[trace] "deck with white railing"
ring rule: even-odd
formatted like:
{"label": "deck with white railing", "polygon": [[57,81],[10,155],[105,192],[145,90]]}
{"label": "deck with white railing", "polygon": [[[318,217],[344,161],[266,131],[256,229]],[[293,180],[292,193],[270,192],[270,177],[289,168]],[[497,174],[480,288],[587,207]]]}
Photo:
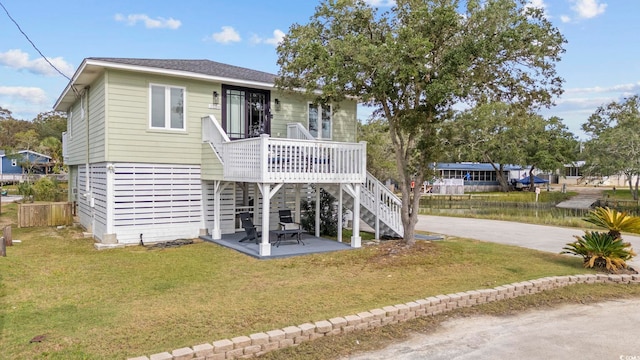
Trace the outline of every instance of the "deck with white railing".
{"label": "deck with white railing", "polygon": [[294,125],[288,129],[288,135],[292,138],[272,138],[268,135],[252,138],[230,141],[213,116],[203,117],[203,142],[209,142],[223,164],[224,181],[235,181],[265,183],[363,183],[366,178],[366,143],[353,143],[313,140],[308,139],[308,134],[303,127]]}

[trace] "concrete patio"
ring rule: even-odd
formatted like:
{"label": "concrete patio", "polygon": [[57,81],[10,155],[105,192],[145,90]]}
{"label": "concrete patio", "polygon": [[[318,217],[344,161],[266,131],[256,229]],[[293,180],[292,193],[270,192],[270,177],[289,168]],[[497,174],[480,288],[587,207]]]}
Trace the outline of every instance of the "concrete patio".
{"label": "concrete patio", "polygon": [[277,235],[271,231],[269,240],[272,245],[271,254],[270,256],[260,256],[259,251],[259,245],[254,242],[249,241],[239,242],[245,236],[245,232],[238,232],[234,234],[223,234],[221,240],[215,240],[210,236],[200,236],[201,239],[229,248],[258,259],[268,259],[289,257],[353,249],[348,243],[342,243],[334,240],[316,237],[305,233],[301,235],[301,240],[304,244],[298,244],[296,238],[288,236],[287,238],[282,240],[278,246],[273,245],[277,241]]}

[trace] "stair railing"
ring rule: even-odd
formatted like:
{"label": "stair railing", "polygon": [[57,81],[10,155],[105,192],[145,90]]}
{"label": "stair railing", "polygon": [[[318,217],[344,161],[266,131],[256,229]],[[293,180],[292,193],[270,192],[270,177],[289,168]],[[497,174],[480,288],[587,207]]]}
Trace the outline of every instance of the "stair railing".
{"label": "stair railing", "polygon": [[226,133],[217,120],[214,115],[209,115],[202,118],[202,142],[209,143],[221,162],[223,162],[223,150],[224,148],[222,144],[230,142],[230,140]]}
{"label": "stair railing", "polygon": [[[402,202],[395,194],[371,174],[367,172],[366,181],[361,191],[361,203],[381,221],[400,236],[403,236],[403,227],[401,219],[401,212]],[[376,229],[377,234],[380,231]]]}

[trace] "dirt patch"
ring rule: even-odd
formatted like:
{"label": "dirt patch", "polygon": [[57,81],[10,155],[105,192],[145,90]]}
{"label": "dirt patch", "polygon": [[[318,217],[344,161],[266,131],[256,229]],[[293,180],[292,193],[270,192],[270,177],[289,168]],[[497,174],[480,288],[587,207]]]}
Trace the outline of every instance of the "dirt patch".
{"label": "dirt patch", "polygon": [[375,246],[375,254],[370,258],[369,263],[381,265],[388,265],[395,262],[404,262],[405,259],[418,256],[423,256],[427,254],[433,255],[438,251],[436,246],[430,241],[416,241],[414,245],[409,246],[404,242],[400,240],[391,240],[382,242],[379,245]]}

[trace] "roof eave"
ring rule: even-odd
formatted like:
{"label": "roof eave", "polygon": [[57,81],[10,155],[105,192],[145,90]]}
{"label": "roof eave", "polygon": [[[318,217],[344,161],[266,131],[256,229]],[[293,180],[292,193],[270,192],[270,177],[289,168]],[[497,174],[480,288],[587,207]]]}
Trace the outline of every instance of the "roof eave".
{"label": "roof eave", "polygon": [[186,71],[165,69],[138,65],[133,65],[117,63],[101,60],[85,59],[74,75],[72,79],[54,105],[54,110],[61,111],[66,111],[68,107],[60,108],[68,98],[70,92],[75,83],[85,70],[87,66],[93,66],[105,69],[111,69],[140,72],[147,73],[202,80],[242,86],[267,89],[271,89],[275,87],[275,83],[269,83],[239,79],[230,78],[197,73]]}

